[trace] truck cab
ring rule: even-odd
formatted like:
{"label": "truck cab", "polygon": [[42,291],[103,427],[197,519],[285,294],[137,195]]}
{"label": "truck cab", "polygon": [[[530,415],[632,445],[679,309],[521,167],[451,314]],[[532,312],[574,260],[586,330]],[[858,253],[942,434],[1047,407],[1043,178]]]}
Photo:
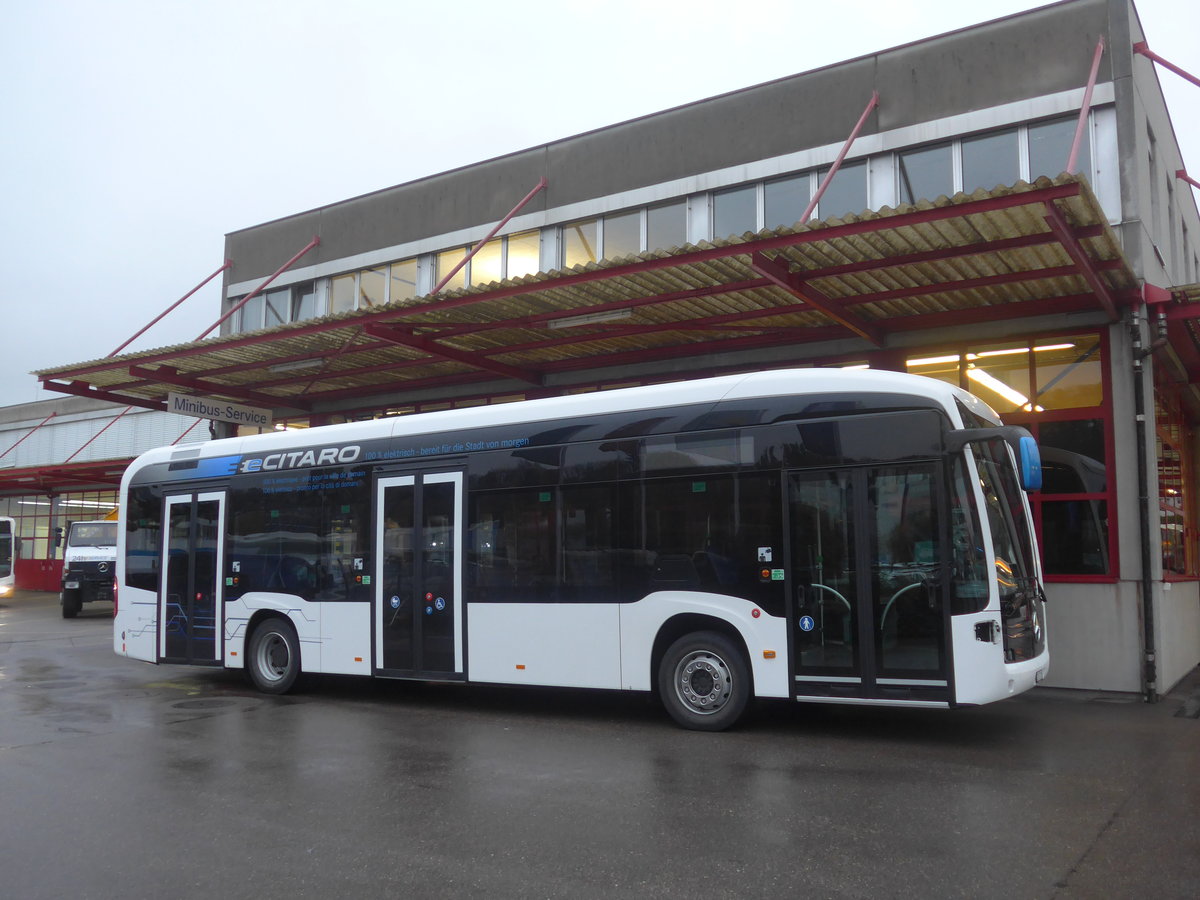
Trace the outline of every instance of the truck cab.
{"label": "truck cab", "polygon": [[77,521],[69,525],[65,540],[61,600],[63,618],[74,618],[80,611],[84,602],[113,601],[116,569],[117,521]]}

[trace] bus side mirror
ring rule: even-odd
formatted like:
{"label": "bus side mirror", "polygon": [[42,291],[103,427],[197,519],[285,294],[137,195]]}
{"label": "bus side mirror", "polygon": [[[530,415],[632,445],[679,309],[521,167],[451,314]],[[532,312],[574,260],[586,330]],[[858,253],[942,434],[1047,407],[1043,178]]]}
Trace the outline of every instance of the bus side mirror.
{"label": "bus side mirror", "polygon": [[952,453],[958,452],[971,443],[983,441],[1004,440],[1012,450],[1016,459],[1022,489],[1028,492],[1040,490],[1042,486],[1042,471],[1039,451],[1035,440],[1026,428],[1018,426],[999,426],[991,428],[958,429],[945,433],[944,442],[947,452]]}
{"label": "bus side mirror", "polygon": [[55,527],[54,547],[57,548],[61,547],[63,540],[63,527]]}

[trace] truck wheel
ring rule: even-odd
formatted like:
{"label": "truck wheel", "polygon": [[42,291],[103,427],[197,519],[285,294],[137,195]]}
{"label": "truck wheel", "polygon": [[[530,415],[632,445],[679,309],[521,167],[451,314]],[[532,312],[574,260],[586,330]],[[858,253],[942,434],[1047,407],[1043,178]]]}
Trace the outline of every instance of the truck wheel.
{"label": "truck wheel", "polygon": [[295,631],[291,624],[283,618],[272,616],[259,624],[250,638],[247,668],[251,681],[258,690],[270,694],[283,694],[290,690],[300,672],[300,647]]}
{"label": "truck wheel", "polygon": [[65,619],[75,618],[80,611],[82,606],[82,602],[78,590],[64,590],[62,593],[62,617]]}
{"label": "truck wheel", "polygon": [[679,725],[693,730],[718,731],[731,727],[741,718],[747,707],[752,688],[749,667],[741,650],[728,637],[716,632],[698,632],[682,636],[672,644],[661,661],[658,673],[658,685],[660,697],[667,711]]}

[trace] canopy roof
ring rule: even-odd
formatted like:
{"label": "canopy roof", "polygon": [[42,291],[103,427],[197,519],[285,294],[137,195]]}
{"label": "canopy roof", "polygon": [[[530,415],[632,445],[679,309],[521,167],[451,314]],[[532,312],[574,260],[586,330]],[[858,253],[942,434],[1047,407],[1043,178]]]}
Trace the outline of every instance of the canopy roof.
{"label": "canopy roof", "polygon": [[[632,366],[658,367],[660,381],[755,364],[753,353],[770,349],[781,365],[818,357],[818,344],[836,341],[867,357],[893,343],[903,333],[1056,314],[1093,313],[1096,321],[1116,320],[1120,308],[1141,298],[1140,287],[1098,202],[1085,181],[1066,175],[948,198],[629,257],[397,302],[257,331],[36,371],[47,389],[164,410],[168,391],[190,392],[268,408],[282,418],[377,411],[429,400],[479,399],[550,394],[628,380]],[[1200,380],[1200,357],[1192,343],[1193,359],[1182,362],[1189,381]],[[1181,309],[1196,298],[1178,291],[1170,301]]]}

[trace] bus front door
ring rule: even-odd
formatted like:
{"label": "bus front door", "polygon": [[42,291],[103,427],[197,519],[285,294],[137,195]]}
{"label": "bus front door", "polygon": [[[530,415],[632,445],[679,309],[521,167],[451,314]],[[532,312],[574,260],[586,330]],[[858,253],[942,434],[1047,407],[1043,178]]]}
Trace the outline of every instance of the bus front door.
{"label": "bus front door", "polygon": [[377,527],[375,609],[375,673],[387,676],[452,680],[463,677],[462,512],[463,473],[459,472],[423,472],[418,474],[381,478],[377,483]]}
{"label": "bus front door", "polygon": [[158,653],[161,661],[197,664],[220,664],[222,660],[223,599],[220,575],[223,569],[221,536],[224,532],[225,492],[205,492],[168,496],[164,499],[167,525],[163,540],[163,557],[166,561],[165,572],[160,584],[158,619]]}
{"label": "bus front door", "polygon": [[933,463],[790,473],[788,483],[791,542],[791,619],[795,694],[798,699],[830,699],[945,704],[950,698],[945,636],[947,632],[942,544],[942,493],[938,471]]}

